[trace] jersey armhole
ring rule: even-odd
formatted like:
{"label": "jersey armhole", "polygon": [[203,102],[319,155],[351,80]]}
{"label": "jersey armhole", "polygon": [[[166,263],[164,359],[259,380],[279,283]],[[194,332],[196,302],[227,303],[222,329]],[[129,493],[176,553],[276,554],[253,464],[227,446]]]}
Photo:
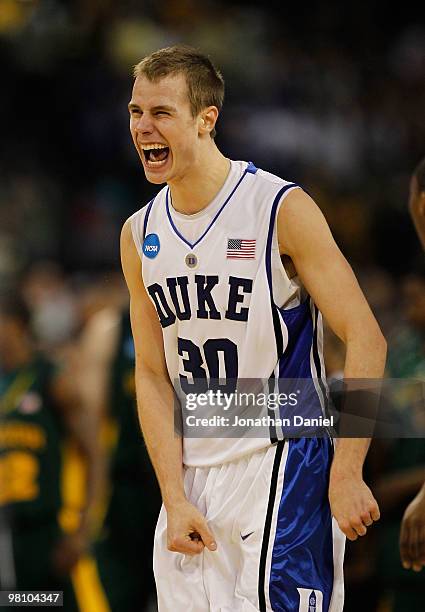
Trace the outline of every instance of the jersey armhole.
{"label": "jersey armhole", "polygon": [[140,223],[142,215],[135,213],[130,219],[130,224],[133,241],[135,245],[136,249],[141,260],[142,260],[142,248],[143,244],[140,238]]}
{"label": "jersey armhole", "polygon": [[142,262],[143,248],[143,243],[147,233],[147,224],[148,220],[152,207],[155,198],[153,198],[148,204],[141,209],[137,211],[129,218],[130,224],[133,240],[140,258]]}
{"label": "jersey armhole", "polygon": [[[273,252],[275,251],[277,255],[279,261],[279,265],[281,272],[289,284],[294,282],[293,278],[298,279],[298,274],[290,278],[286,269],[282,261],[282,256],[280,253],[278,235],[278,217],[280,209],[284,202],[287,196],[296,189],[301,189],[303,188],[296,184],[292,184],[282,195],[279,200],[276,207],[275,214],[273,232],[271,250],[271,257],[273,257]],[[273,282],[271,277],[271,290],[274,300],[273,289]],[[301,289],[302,288],[300,283],[297,283]]]}

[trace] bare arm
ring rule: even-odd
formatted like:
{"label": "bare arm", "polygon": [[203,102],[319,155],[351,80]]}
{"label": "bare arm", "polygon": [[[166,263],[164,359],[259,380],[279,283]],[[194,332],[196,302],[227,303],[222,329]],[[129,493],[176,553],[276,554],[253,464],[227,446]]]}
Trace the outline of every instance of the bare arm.
{"label": "bare arm", "polygon": [[[101,442],[102,427],[109,412],[111,368],[119,338],[120,324],[119,311],[115,308],[109,307],[98,311],[89,318],[80,336],[78,348],[78,363],[76,367],[76,378],[75,383],[78,389],[89,430],[95,438],[96,448],[96,465],[98,472],[95,481],[95,489],[93,493],[96,511],[99,506],[98,502],[103,499],[106,493],[108,449]],[[94,511],[95,522],[99,519]]]}
{"label": "bare arm", "polygon": [[84,504],[81,510],[80,523],[76,531],[65,536],[57,545],[54,555],[56,570],[62,573],[68,573],[78,560],[81,555],[85,552],[94,533],[95,507],[101,487],[104,481],[104,473],[102,457],[99,451],[98,438],[98,430],[94,416],[86,409],[76,388],[74,372],[69,370],[63,370],[51,383],[51,394],[59,411],[62,423],[69,437],[75,444],[84,461],[85,475],[85,485]]}
{"label": "bare arm", "polygon": [[[157,476],[168,518],[168,541],[170,550],[192,554],[200,553],[204,544],[214,551],[213,538],[207,527],[204,517],[188,502],[185,496],[183,482],[182,439],[174,430],[174,392],[169,378],[164,355],[162,331],[156,311],[148,296],[143,283],[141,271],[141,262],[132,237],[129,221],[123,227],[121,238],[121,256],[123,270],[130,294],[130,314],[135,347],[136,363],[135,376],[139,419],[148,451]],[[199,539],[193,539],[193,534],[199,535]]]}
{"label": "bare arm", "polygon": [[94,415],[99,427],[103,418],[108,414],[109,406],[109,400],[110,380],[112,363],[118,343],[120,330],[120,318],[118,309],[108,307],[96,312],[87,322],[80,338],[79,347],[78,384],[84,405]]}
{"label": "bare arm", "polygon": [[[344,374],[345,379],[381,378],[384,372],[386,352],[386,342],[359,286],[351,268],[334,241],[323,214],[311,198],[301,190],[295,190],[287,196],[281,207],[278,219],[278,234],[281,253],[290,256],[304,285],[332,329],[346,346]],[[379,518],[379,509],[370,491],[362,480],[362,467],[371,440],[345,438],[338,441],[331,472],[330,485],[330,500],[333,513],[343,531],[350,540],[366,533],[366,527]]]}

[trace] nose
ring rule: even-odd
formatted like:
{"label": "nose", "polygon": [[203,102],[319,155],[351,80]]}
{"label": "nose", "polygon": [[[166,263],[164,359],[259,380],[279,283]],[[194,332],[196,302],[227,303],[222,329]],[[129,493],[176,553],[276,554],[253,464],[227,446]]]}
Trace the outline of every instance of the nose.
{"label": "nose", "polygon": [[142,113],[138,118],[135,124],[135,129],[137,133],[144,134],[148,134],[152,133],[153,129],[153,125],[152,122],[147,113]]}

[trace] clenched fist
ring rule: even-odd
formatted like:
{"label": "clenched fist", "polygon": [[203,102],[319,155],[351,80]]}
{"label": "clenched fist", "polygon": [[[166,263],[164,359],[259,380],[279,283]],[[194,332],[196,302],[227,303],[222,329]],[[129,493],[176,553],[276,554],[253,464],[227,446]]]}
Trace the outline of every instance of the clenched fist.
{"label": "clenched fist", "polygon": [[206,546],[210,551],[214,551],[218,548],[205,518],[198,510],[197,508],[187,501],[183,501],[170,507],[167,507],[167,544],[170,551],[191,555],[200,554]]}
{"label": "clenched fist", "polygon": [[331,474],[329,489],[329,499],[332,513],[337,521],[340,528],[349,540],[354,541],[360,536],[364,536],[371,525],[380,518],[380,514],[378,505],[371,491],[360,476],[340,476],[332,478]]}

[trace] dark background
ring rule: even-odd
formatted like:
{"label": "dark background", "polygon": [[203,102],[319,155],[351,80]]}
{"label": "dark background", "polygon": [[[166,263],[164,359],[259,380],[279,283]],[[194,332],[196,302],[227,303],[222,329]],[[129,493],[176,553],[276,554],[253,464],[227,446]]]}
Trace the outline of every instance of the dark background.
{"label": "dark background", "polygon": [[[70,344],[76,344],[92,315],[106,307],[121,308],[127,299],[119,267],[119,232],[125,219],[148,201],[157,188],[146,182],[129,134],[127,105],[132,91],[132,66],[152,50],[179,42],[191,44],[210,54],[227,82],[225,104],[218,123],[217,145],[232,159],[252,160],[256,165],[304,186],[324,211],[336,239],[351,264],[389,342],[388,376],[425,379],[425,286],[421,249],[408,213],[407,204],[410,175],[425,152],[425,20],[413,3],[361,2],[233,2],[182,0],[169,1],[53,0],[0,0],[0,290],[19,283],[32,310],[34,331],[40,346],[54,355]],[[401,516],[417,490],[410,486],[412,470],[425,465],[424,440],[393,442],[390,448],[372,448],[365,473],[380,504],[383,519],[367,538],[346,548],[347,611],[411,612],[422,607],[423,576],[402,570],[397,549]],[[328,374],[340,377],[344,357],[339,343],[329,334],[326,352]],[[410,398],[400,398],[398,409],[403,418],[409,418]]]}
{"label": "dark background", "polygon": [[258,165],[305,186],[323,209],[342,248],[354,266],[378,265],[395,279],[406,271],[419,250],[406,210],[409,173],[424,154],[425,35],[424,22],[403,3],[390,8],[385,2],[364,3],[312,2],[305,3],[199,2],[192,0],[157,2],[88,0],[77,2],[0,0],[1,123],[0,232],[1,279],[37,259],[52,258],[68,270],[109,268],[118,264],[118,232],[125,218],[147,201],[154,189],[146,183],[130,140],[126,107],[132,87],[131,66],[153,49],[183,40],[209,53],[223,73],[227,84],[225,105],[218,126],[218,144],[229,157],[252,160]]}

